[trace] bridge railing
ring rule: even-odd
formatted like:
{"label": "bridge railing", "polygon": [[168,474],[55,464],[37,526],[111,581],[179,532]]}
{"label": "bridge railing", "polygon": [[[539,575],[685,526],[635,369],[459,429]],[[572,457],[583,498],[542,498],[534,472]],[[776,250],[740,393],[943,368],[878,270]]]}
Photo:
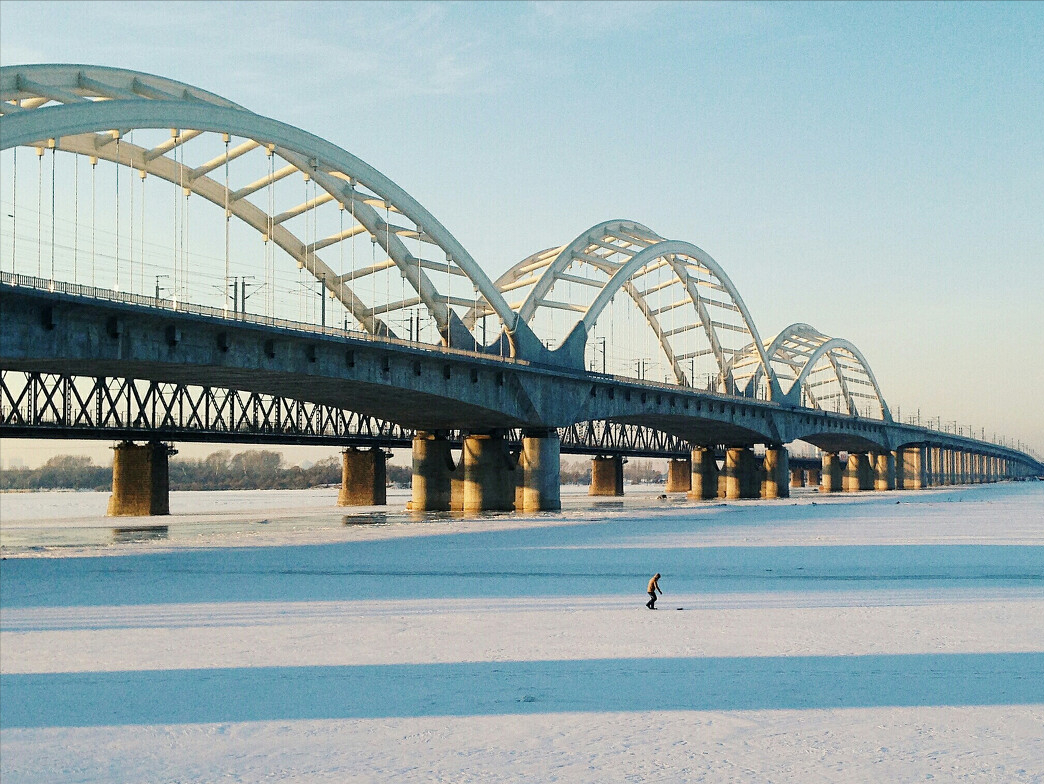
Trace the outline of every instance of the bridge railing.
{"label": "bridge railing", "polygon": [[8,272],[0,272],[0,283],[12,286],[65,295],[139,306],[181,314],[187,314],[262,326],[273,327],[301,333],[392,344],[418,350],[465,356],[471,358],[493,359],[521,365],[531,365],[529,361],[500,354],[492,355],[479,351],[453,346],[439,346],[388,336],[377,336],[364,331],[332,326],[326,326],[217,307],[177,301],[169,298],[122,292],[111,289],[42,278]]}

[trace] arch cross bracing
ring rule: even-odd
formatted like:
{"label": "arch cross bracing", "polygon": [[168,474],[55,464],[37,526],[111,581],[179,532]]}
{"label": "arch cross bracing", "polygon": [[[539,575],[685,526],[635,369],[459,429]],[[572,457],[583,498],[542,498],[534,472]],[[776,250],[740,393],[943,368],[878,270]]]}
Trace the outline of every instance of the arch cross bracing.
{"label": "arch cross bracing", "polygon": [[[764,350],[755,355],[765,373],[740,377],[731,373],[733,356],[747,345],[762,346],[755,325],[735,285],[711,256],[691,243],[665,239],[646,226],[633,221],[612,220],[594,226],[567,245],[541,251],[521,261],[497,279],[496,284],[524,323],[533,322],[541,312],[563,311],[580,314],[575,321],[545,337],[556,342],[560,363],[583,367],[584,346],[599,319],[621,291],[634,303],[654,337],[677,383],[693,386],[696,361],[704,357],[713,358],[717,388],[751,396],[758,393],[757,381],[764,379],[765,395],[773,399],[775,385]],[[556,297],[556,287],[569,287],[569,297]],[[465,318],[466,323],[482,313],[473,309]]]}
{"label": "arch cross bracing", "polygon": [[[771,368],[785,398],[792,403],[823,410],[834,410],[853,415],[859,414],[891,421],[890,413],[877,381],[866,359],[856,346],[844,339],[827,336],[808,324],[794,323],[778,333],[764,349],[769,357]],[[763,372],[752,344],[734,359],[735,372],[759,374]]]}
{"label": "arch cross bracing", "polygon": [[[0,68],[0,149],[27,146],[65,151],[97,160],[107,160],[165,180],[222,208],[272,242],[323,285],[330,298],[338,300],[364,330],[375,335],[396,336],[387,319],[411,308],[424,308],[442,340],[458,347],[479,347],[459,316],[477,304],[514,338],[527,332],[490,279],[454,237],[412,197],[379,171],[333,144],[290,125],[255,114],[217,95],[171,80],[121,69],[74,65],[43,65]],[[384,256],[351,271],[335,270],[330,258],[337,246],[365,233]],[[304,199],[278,212],[263,202],[277,183],[295,175],[305,181]],[[231,161],[250,155],[267,157],[267,174],[247,182],[227,183]],[[358,282],[380,273],[390,276],[396,267],[403,282],[400,296],[378,296],[374,285],[368,300],[358,293]],[[323,237],[306,235],[310,220],[315,228],[319,209],[338,209],[342,229]],[[186,163],[186,149],[220,137],[216,155],[194,166]],[[170,137],[146,147],[126,139],[131,131],[169,130]],[[308,198],[308,181],[316,186]]]}

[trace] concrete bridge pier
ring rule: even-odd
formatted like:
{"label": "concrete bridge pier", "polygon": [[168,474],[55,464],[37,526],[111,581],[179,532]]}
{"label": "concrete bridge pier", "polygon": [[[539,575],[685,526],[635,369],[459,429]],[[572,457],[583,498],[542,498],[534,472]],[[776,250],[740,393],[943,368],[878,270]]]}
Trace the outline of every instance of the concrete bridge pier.
{"label": "concrete bridge pier", "polygon": [[718,497],[718,469],[714,448],[698,447],[691,451],[691,478],[688,498],[694,500],[710,500]]}
{"label": "concrete bridge pier", "polygon": [[874,452],[873,456],[873,489],[877,491],[890,491],[896,488],[896,458],[894,452]]}
{"label": "concrete bridge pier", "polygon": [[623,456],[615,456],[596,456],[592,458],[591,472],[591,482],[589,490],[589,496],[623,496]]}
{"label": "concrete bridge pier", "polygon": [[820,488],[820,492],[829,493],[842,491],[842,486],[843,472],[839,456],[837,452],[824,452],[822,455],[822,474]]}
{"label": "concrete bridge pier", "polygon": [[463,492],[463,512],[500,511],[512,511],[515,507],[518,461],[517,457],[512,455],[507,442],[502,433],[468,434],[463,443],[463,465],[464,469]]}
{"label": "concrete bridge pier", "polygon": [[942,486],[948,484],[947,466],[947,450],[940,448],[934,448],[932,456],[933,478],[933,485],[938,486]]}
{"label": "concrete bridge pier", "polygon": [[822,474],[821,469],[807,469],[807,485],[818,488],[821,483],[821,478]]}
{"label": "concrete bridge pier", "polygon": [[349,448],[342,452],[342,479],[337,504],[341,506],[360,506],[387,505],[386,488],[386,454],[381,448],[375,448],[364,450]]}
{"label": "concrete bridge pier", "polygon": [[870,456],[866,453],[854,453],[849,454],[847,466],[843,478],[843,492],[857,492],[870,490],[874,488],[873,470],[870,461]]}
{"label": "concrete bridge pier", "polygon": [[768,499],[789,498],[789,458],[787,450],[781,445],[768,445],[764,456],[763,465],[764,478],[761,484],[760,492],[761,498]]}
{"label": "concrete bridge pier", "polygon": [[804,469],[790,469],[790,487],[795,488],[806,487],[806,473]]}
{"label": "concrete bridge pier", "polygon": [[897,451],[897,488],[907,490],[917,490],[922,489],[926,486],[925,467],[925,448],[920,446],[908,446]]}
{"label": "concrete bridge pier", "polygon": [[561,509],[560,472],[560,440],[557,430],[552,429],[524,433],[519,461],[521,472],[520,497],[516,496],[516,508],[522,512],[556,511]]}
{"label": "concrete bridge pier", "polygon": [[107,508],[107,516],[153,516],[169,514],[169,456],[177,453],[172,447],[159,441],[139,445],[127,440],[114,446],[112,489]]}
{"label": "concrete bridge pier", "polygon": [[725,480],[725,498],[734,499],[759,498],[760,494],[761,484],[754,453],[750,447],[735,447],[727,449],[724,474]]}
{"label": "concrete bridge pier", "polygon": [[668,460],[665,493],[672,493],[689,492],[691,488],[692,476],[692,464],[690,459],[686,458],[673,458]]}
{"label": "concrete bridge pier", "polygon": [[452,446],[444,434],[417,431],[412,443],[412,497],[410,508],[414,511],[449,511],[453,509],[462,509],[462,473],[455,464],[452,454]]}

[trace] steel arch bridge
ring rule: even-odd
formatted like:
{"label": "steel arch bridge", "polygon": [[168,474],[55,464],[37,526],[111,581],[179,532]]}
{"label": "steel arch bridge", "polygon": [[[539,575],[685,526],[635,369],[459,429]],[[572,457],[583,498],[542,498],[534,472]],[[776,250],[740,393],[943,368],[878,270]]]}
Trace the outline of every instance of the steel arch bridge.
{"label": "steel arch bridge", "polygon": [[[771,400],[791,399],[781,389],[778,368],[788,366],[780,345],[764,343],[736,286],[715,259],[694,244],[665,238],[636,221],[614,220],[596,225],[565,245],[541,251],[519,262],[494,281],[440,222],[398,185],[351,153],[293,126],[254,113],[211,92],[169,79],[115,68],[74,65],[33,65],[0,69],[1,150],[32,146],[41,159],[47,149],[87,157],[93,169],[102,160],[137,172],[142,181],[151,176],[210,203],[258,234],[266,247],[265,265],[275,266],[267,245],[277,248],[345,311],[345,319],[372,336],[436,341],[445,345],[581,369],[597,324],[619,298],[630,303],[647,328],[671,383],[694,387],[699,374],[711,390]],[[273,190],[295,178],[303,183],[300,201],[280,207]],[[231,162],[250,157],[261,163],[261,176],[236,182]],[[818,369],[795,382],[814,408],[827,398],[814,393]],[[133,282],[135,249],[115,250],[116,279],[127,265]],[[174,304],[190,271],[174,264],[169,287]],[[134,130],[170,133],[148,145],[127,139]],[[358,264],[355,237],[370,239],[371,262]],[[826,355],[833,367],[843,366],[841,342]],[[206,160],[190,160],[189,148],[212,149]],[[328,225],[331,211],[337,218],[336,230],[319,236],[318,225]],[[859,352],[845,342],[844,349],[873,376]],[[351,270],[344,269],[343,258],[349,244],[354,258]],[[236,309],[238,301],[229,304],[226,252],[225,308]],[[853,392],[843,398],[853,414]],[[554,311],[568,314],[554,325]],[[569,286],[569,299],[554,296]],[[882,414],[888,414],[875,383]],[[140,287],[145,279],[143,250]],[[422,335],[421,321],[433,329]],[[412,309],[407,328],[403,313]],[[374,283],[364,294],[363,281]]]}
{"label": "steel arch bridge", "polygon": [[[0,270],[18,285],[107,292],[104,298],[188,313],[236,316],[246,313],[248,286],[265,296],[256,320],[329,334],[331,326],[375,340],[492,357],[577,376],[598,369],[597,348],[601,345],[602,375],[723,396],[892,424],[889,408],[867,360],[850,341],[825,335],[806,324],[794,324],[765,342],[735,284],[716,260],[692,242],[664,237],[637,221],[618,219],[597,224],[565,244],[533,253],[493,280],[444,225],[390,178],[341,147],[292,125],[253,112],[211,92],[170,79],[122,69],[82,65],[33,65],[0,67],[0,152],[11,177],[10,234],[0,241]],[[96,190],[99,163],[112,164],[115,199],[104,210],[108,228],[98,226]],[[201,204],[220,215],[215,243],[201,247]],[[91,218],[81,208],[81,162],[89,162]],[[654,357],[625,355],[638,334]],[[35,206],[19,195],[19,183],[29,186],[36,174]],[[57,153],[68,153],[74,165],[58,179]],[[618,416],[587,402],[588,419]],[[615,340],[616,322],[628,318],[626,340]],[[50,189],[45,188],[45,159],[49,164]],[[639,424],[645,413],[624,414]],[[96,280],[99,257],[105,281]],[[661,368],[664,385],[650,369]],[[165,210],[172,221],[158,226]]]}

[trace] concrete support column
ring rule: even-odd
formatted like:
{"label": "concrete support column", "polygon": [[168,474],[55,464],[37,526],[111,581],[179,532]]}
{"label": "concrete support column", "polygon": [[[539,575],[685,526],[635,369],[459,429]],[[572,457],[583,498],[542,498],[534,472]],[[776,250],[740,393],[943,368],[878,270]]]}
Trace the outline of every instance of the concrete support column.
{"label": "concrete support column", "polygon": [[718,494],[718,468],[714,448],[697,447],[691,451],[691,482],[688,497],[694,500],[707,500],[716,498]]}
{"label": "concrete support column", "polygon": [[138,445],[125,440],[114,447],[112,490],[108,503],[107,516],[153,516],[169,514],[169,456],[177,452],[166,444],[158,442]]}
{"label": "concrete support column", "polygon": [[760,484],[755,457],[752,449],[748,447],[728,448],[726,453],[725,474],[725,497],[729,499],[754,498],[760,496]]}
{"label": "concrete support column", "polygon": [[412,497],[410,508],[415,511],[446,511],[463,508],[462,497],[462,473],[455,464],[452,455],[452,446],[444,435],[418,431],[415,436],[412,443],[413,472],[412,479]]}
{"label": "concrete support column", "polygon": [[929,461],[928,476],[928,482],[929,486],[940,486],[943,482],[943,473],[942,462],[943,450],[939,447],[931,447],[928,452]]}
{"label": "concrete support column", "polygon": [[842,491],[842,486],[843,472],[839,457],[836,452],[824,452],[822,455],[822,474],[820,488],[820,492],[828,493]]}
{"label": "concrete support column", "polygon": [[463,464],[464,470],[463,493],[463,512],[502,511],[512,511],[515,506],[515,495],[517,462],[510,452],[506,441],[501,433],[488,434],[472,434],[465,436],[463,444]]}
{"label": "concrete support column", "polygon": [[691,460],[687,458],[673,458],[668,460],[665,493],[672,493],[687,492],[691,489],[692,471],[692,467]]}
{"label": "concrete support column", "polygon": [[899,460],[898,473],[900,481],[897,483],[900,488],[905,490],[922,489],[926,486],[925,467],[925,458],[926,450],[920,446],[909,446],[899,450]]}
{"label": "concrete support column", "polygon": [[592,466],[591,483],[588,495],[595,496],[623,496],[623,458],[619,456],[595,456],[592,460]]}
{"label": "concrete support column", "polygon": [[896,485],[895,476],[895,466],[896,462],[894,453],[890,452],[881,452],[877,453],[873,453],[873,470],[874,474],[873,489],[879,491],[887,491],[894,490]]}
{"label": "concrete support column", "polygon": [[349,448],[342,453],[342,480],[337,502],[339,506],[359,506],[386,505],[386,455],[380,447],[364,450]]}
{"label": "concrete support column", "polygon": [[519,510],[524,512],[547,511],[561,510],[560,478],[560,439],[556,430],[550,430],[523,434],[520,466],[522,470],[521,503],[516,505]]}
{"label": "concrete support column", "polygon": [[790,484],[791,488],[805,487],[806,485],[805,469],[791,469],[790,474]]}
{"label": "concrete support column", "polygon": [[822,473],[821,468],[807,469],[807,475],[808,477],[807,482],[808,486],[814,487],[818,488],[820,486]]}
{"label": "concrete support column", "polygon": [[874,472],[869,453],[850,453],[843,477],[843,488],[845,492],[856,492],[872,490],[874,486]]}
{"label": "concrete support column", "polygon": [[761,497],[766,499],[789,498],[789,459],[787,450],[781,445],[770,445],[766,450],[763,463],[764,477],[761,488]]}

